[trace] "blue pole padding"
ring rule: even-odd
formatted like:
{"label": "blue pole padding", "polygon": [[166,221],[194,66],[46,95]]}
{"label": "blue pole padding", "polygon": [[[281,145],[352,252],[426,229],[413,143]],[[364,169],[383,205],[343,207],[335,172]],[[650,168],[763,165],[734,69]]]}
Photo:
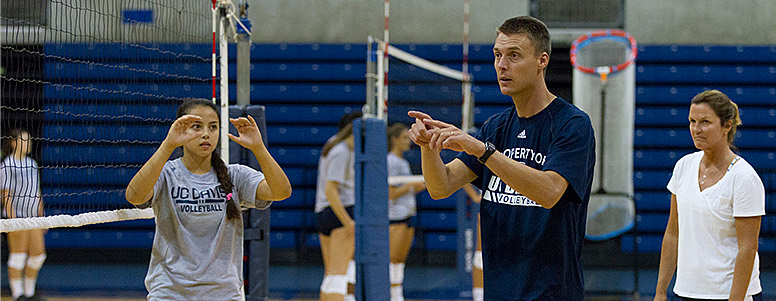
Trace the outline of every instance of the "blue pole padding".
{"label": "blue pole padding", "polygon": [[355,294],[357,300],[389,300],[390,295],[389,272],[389,237],[387,163],[386,157],[387,153],[386,128],[385,121],[376,118],[355,119],[353,126],[355,161],[355,206],[354,210],[355,226],[356,289]]}
{"label": "blue pole padding", "polygon": [[475,207],[476,204],[470,200],[467,194],[464,191],[460,190],[455,193],[457,201],[457,220],[458,224],[457,239],[457,262],[456,267],[459,284],[459,297],[467,299],[472,298],[472,265],[473,255],[476,250],[477,234],[476,224],[478,211]]}

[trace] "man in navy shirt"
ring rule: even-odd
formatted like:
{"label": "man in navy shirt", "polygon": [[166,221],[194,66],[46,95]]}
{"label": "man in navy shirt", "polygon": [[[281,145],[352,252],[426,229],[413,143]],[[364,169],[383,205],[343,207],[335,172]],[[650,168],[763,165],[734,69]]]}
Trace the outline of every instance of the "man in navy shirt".
{"label": "man in navy shirt", "polygon": [[[548,90],[544,78],[550,55],[550,38],[546,25],[533,17],[517,17],[506,21],[498,28],[494,49],[494,64],[501,92],[511,97],[515,106],[489,118],[475,138],[452,125],[432,119],[428,114],[415,111],[407,113],[416,120],[409,132],[411,140],[421,147],[422,168],[428,191],[434,199],[447,197],[470,181],[482,189],[481,220],[484,284],[485,300],[583,300],[584,288],[581,260],[586,218],[595,161],[595,147],[594,134],[588,115]],[[439,154],[443,148],[461,152],[454,160],[445,165]]]}

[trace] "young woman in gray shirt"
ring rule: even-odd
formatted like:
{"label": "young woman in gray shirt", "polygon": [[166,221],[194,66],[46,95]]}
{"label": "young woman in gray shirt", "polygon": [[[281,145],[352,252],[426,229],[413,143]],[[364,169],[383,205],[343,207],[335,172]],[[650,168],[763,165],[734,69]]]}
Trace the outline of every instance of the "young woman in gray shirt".
{"label": "young woman in gray shirt", "polygon": [[[231,140],[252,151],[261,167],[262,173],[239,164],[225,165],[217,151],[220,131],[220,119],[217,106],[210,101],[201,99],[188,99],[179,107],[177,117],[159,148],[132,179],[126,190],[126,199],[137,207],[152,207],[156,217],[156,229],[149,268],[145,281],[149,300],[165,299],[176,300],[243,300],[243,221],[238,206],[265,209],[274,201],[283,200],[291,195],[291,186],[286,175],[267,150],[253,117],[229,119],[238,131],[238,136],[227,134]],[[183,147],[183,157],[170,161],[166,161],[177,147]]]}

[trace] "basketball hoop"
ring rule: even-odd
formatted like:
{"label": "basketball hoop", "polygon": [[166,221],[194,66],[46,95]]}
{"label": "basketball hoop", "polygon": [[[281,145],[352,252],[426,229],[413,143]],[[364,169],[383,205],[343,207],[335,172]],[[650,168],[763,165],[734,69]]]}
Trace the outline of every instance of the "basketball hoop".
{"label": "basketball hoop", "polygon": [[[588,74],[595,74],[599,76],[602,84],[606,84],[610,74],[614,74],[626,68],[634,62],[637,56],[637,44],[635,39],[627,32],[620,30],[604,30],[600,31],[595,31],[589,34],[581,36],[573,42],[570,52],[570,60],[575,69]],[[617,44],[616,47],[621,49],[625,43],[625,49],[629,52],[625,61],[613,61],[621,57],[613,56],[608,56],[604,58],[593,59],[585,61],[578,61],[577,57],[577,53],[589,46],[594,45],[600,45],[597,47],[607,47],[606,44]]]}

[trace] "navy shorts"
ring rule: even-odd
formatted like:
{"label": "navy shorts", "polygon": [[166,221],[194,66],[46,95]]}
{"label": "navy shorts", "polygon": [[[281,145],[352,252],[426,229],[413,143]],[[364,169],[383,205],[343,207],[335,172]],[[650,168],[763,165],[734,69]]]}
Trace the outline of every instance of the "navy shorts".
{"label": "navy shorts", "polygon": [[[331,207],[327,207],[322,211],[317,214],[317,222],[318,232],[326,236],[329,236],[333,230],[339,228],[343,226],[342,224],[333,211]],[[349,206],[344,208],[352,219],[353,216],[353,206]]]}
{"label": "navy shorts", "polygon": [[398,220],[390,220],[390,225],[402,223],[406,224],[408,228],[413,228],[414,226],[414,216],[407,217],[409,218]]}

